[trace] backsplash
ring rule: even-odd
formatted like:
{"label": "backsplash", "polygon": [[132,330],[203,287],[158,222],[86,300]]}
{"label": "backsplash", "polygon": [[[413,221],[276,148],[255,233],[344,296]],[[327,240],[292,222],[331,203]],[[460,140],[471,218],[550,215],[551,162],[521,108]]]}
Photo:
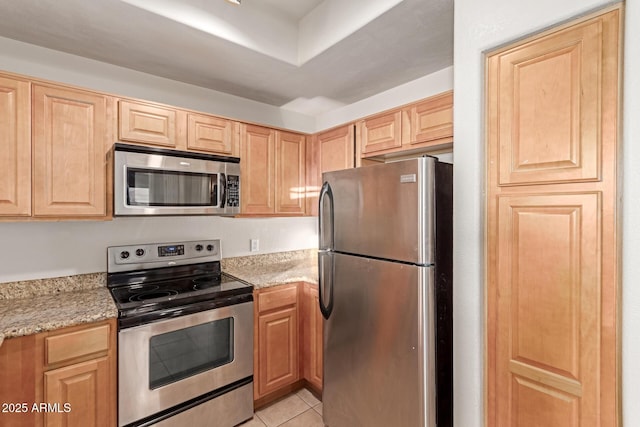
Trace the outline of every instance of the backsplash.
{"label": "backsplash", "polygon": [[[169,217],[117,218],[112,221],[100,222],[87,221],[51,222],[24,222],[0,223],[0,289],[8,282],[67,276],[106,271],[106,247],[142,243],[154,243],[210,239],[221,239],[223,258],[305,249],[317,246],[317,217],[271,218],[233,218],[204,216],[200,217]],[[250,239],[260,239],[260,252],[250,252]]]}

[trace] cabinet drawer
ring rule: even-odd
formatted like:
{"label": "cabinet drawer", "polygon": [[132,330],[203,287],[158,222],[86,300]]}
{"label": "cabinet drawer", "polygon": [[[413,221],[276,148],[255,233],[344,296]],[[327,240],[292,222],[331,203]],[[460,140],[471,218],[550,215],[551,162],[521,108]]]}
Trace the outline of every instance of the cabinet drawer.
{"label": "cabinet drawer", "polygon": [[109,348],[109,326],[108,324],[58,335],[45,337],[45,365],[51,365],[58,364],[63,362],[98,353],[106,353]]}
{"label": "cabinet drawer", "polygon": [[260,313],[288,305],[295,305],[297,302],[297,284],[291,285],[283,285],[258,293],[258,309]]}

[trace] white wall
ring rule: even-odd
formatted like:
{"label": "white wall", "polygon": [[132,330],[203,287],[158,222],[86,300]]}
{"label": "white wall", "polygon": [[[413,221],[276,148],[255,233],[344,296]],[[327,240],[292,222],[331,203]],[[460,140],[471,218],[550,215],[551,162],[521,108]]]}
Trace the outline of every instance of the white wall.
{"label": "white wall", "polygon": [[453,89],[453,67],[446,68],[383,92],[349,105],[332,110],[317,116],[315,126],[317,131],[323,130],[392,108],[409,103]]}
{"label": "white wall", "polygon": [[[317,217],[289,218],[269,218],[257,219],[210,217],[154,217],[150,218],[118,218],[108,222],[70,222],[0,223],[0,283],[14,281],[106,271],[106,247],[116,245],[168,242],[218,238],[222,240],[222,256],[228,257],[285,251],[317,247]],[[249,253],[249,239],[259,238],[260,252]]]}
{"label": "white wall", "polygon": [[623,129],[623,208],[622,212],[624,219],[622,241],[623,248],[622,261],[623,265],[622,284],[622,323],[623,420],[625,426],[640,426],[640,386],[640,341],[638,333],[640,326],[640,264],[637,257],[640,252],[640,122],[640,78],[640,5],[638,0],[626,2],[626,11],[624,63],[624,89],[625,93],[623,109],[625,119]]}
{"label": "white wall", "polygon": [[[483,425],[484,315],[483,203],[484,197],[484,59],[483,52],[609,3],[602,0],[533,0],[523,1],[501,0],[456,0],[454,30],[454,133],[455,137],[454,152],[455,161],[454,176],[454,415],[456,427],[474,427]],[[640,275],[640,264],[636,259],[640,249],[640,174],[637,166],[640,162],[640,148],[634,143],[640,136],[640,123],[632,118],[640,114],[637,77],[640,73],[640,14],[638,2],[628,5],[626,20],[625,61],[625,114],[628,119],[624,126],[624,163],[625,167],[623,261],[623,388],[624,425],[640,426],[640,392],[637,386],[640,382],[640,342],[637,338],[637,332],[640,328],[640,287],[636,286]]]}
{"label": "white wall", "polygon": [[243,98],[179,82],[73,55],[5,38],[0,37],[0,70],[12,72],[93,89],[119,95],[143,99],[210,113],[226,117],[309,133],[315,132],[315,121],[313,117]]}

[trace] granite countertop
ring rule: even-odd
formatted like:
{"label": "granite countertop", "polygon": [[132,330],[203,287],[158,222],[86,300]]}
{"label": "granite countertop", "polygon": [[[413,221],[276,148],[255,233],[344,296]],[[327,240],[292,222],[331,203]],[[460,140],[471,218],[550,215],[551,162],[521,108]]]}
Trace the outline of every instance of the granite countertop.
{"label": "granite countertop", "polygon": [[[0,284],[0,346],[5,338],[19,337],[85,323],[89,323],[117,317],[118,311],[106,286],[106,273],[94,273],[55,278],[5,283]],[[277,285],[302,281],[318,284],[317,265],[317,249],[303,250],[222,259],[222,271],[252,285],[257,289]]]}
{"label": "granite countertop", "polygon": [[117,317],[118,311],[106,286],[106,273],[93,273],[57,278],[5,283],[0,284],[0,345],[5,338],[18,337],[75,325],[94,322]]}
{"label": "granite countertop", "polygon": [[303,281],[318,284],[317,261],[317,249],[304,250],[231,258],[222,259],[222,268],[223,272],[251,284],[257,289],[283,284]]}

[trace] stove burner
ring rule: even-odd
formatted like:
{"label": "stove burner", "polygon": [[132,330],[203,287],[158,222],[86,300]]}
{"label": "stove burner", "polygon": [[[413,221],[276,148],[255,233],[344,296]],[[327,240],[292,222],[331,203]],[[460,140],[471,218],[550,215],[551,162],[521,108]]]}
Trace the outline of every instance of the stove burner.
{"label": "stove burner", "polygon": [[150,285],[134,284],[127,288],[127,291],[130,293],[140,294],[141,293],[146,293],[154,291],[160,288],[156,285]]}
{"label": "stove burner", "polygon": [[220,285],[220,281],[214,278],[208,277],[201,277],[199,278],[193,279],[194,284],[193,287],[194,290],[198,290],[209,289]]}
{"label": "stove burner", "polygon": [[[161,290],[157,291],[155,290],[145,291],[147,292],[138,293],[130,297],[128,301],[135,302],[142,302],[154,299],[172,296],[178,294],[178,291],[174,290]],[[157,285],[155,288],[158,289]]]}

